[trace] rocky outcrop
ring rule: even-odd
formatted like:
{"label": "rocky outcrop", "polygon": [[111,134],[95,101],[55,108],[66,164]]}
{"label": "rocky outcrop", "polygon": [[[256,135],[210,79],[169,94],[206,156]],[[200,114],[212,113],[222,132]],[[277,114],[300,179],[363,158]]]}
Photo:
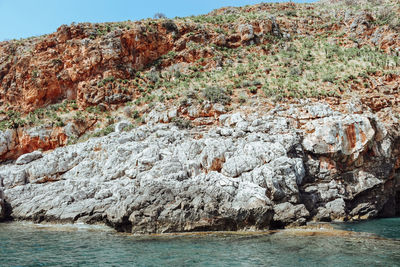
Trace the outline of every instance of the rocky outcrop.
{"label": "rocky outcrop", "polygon": [[0,161],[15,159],[24,154],[32,152],[40,149],[47,150],[66,145],[67,143],[67,128],[65,129],[61,127],[54,127],[50,125],[44,125],[30,128],[8,129],[2,132],[0,129]]}
{"label": "rocky outcrop", "polygon": [[383,7],[373,2],[369,11],[343,7],[367,1],[331,1],[331,5],[322,4],[266,3],[239,8],[229,7],[216,10],[209,14],[171,20],[165,18],[132,22],[63,25],[53,34],[21,40],[0,42],[0,193],[0,219],[64,222],[106,223],[121,231],[140,233],[212,230],[262,229],[304,224],[309,221],[353,220],[400,215],[400,149],[398,111],[400,22],[393,1],[386,1]]}
{"label": "rocky outcrop", "polygon": [[213,230],[265,229],[304,224],[308,221],[352,220],[394,215],[398,212],[400,184],[397,121],[383,123],[377,116],[370,114],[350,115],[332,111],[326,106],[317,105],[304,108],[276,109],[265,115],[247,115],[240,113],[221,115],[220,126],[183,130],[169,124],[152,124],[141,126],[129,132],[117,132],[101,138],[93,138],[86,142],[57,149],[23,165],[13,164],[3,164],[0,173],[0,185],[4,187],[5,200],[9,203],[12,217],[17,220],[96,223],[103,222],[121,231],[140,233],[152,233]]}
{"label": "rocky outcrop", "polygon": [[[399,92],[398,57],[400,44],[398,10],[374,3],[369,11],[355,11],[346,9],[339,5],[297,5],[293,3],[260,4],[238,8],[229,7],[216,10],[206,15],[183,18],[117,22],[113,23],[83,23],[60,26],[55,33],[26,39],[0,42],[0,130],[0,161],[13,160],[24,154],[40,149],[49,150],[74,141],[89,131],[112,124],[113,116],[119,116],[118,108],[126,104],[131,111],[126,119],[133,118],[139,122],[172,122],[178,116],[184,117],[196,126],[214,124],[217,116],[235,108],[234,104],[245,105],[246,99],[267,98],[294,103],[304,98],[327,99],[339,106],[349,98],[347,90],[356,91],[362,103],[376,112],[389,107],[397,111]],[[308,67],[303,64],[318,58],[326,60],[335,60],[335,70],[321,70],[314,82],[306,77]],[[367,60],[361,69],[341,70],[350,74],[345,76],[333,73],[339,68],[338,60]],[[311,83],[303,86],[282,86],[280,78],[284,79],[291,84],[291,75],[296,84],[304,78]],[[72,124],[77,119],[89,126],[79,131]],[[308,52],[294,61],[289,58],[299,52]],[[274,71],[282,67],[289,76],[279,74]],[[214,73],[228,76],[215,80]],[[258,67],[260,76],[256,79],[253,75]],[[332,81],[341,76],[341,85]],[[297,90],[301,87],[315,89],[309,90]],[[268,82],[269,77],[275,77],[272,83]],[[349,1],[355,4],[367,1]],[[321,35],[328,37],[320,40]],[[340,54],[347,55],[344,59]]]}
{"label": "rocky outcrop", "polygon": [[[74,26],[61,26],[56,33],[40,38],[35,38],[24,43],[24,49],[20,49],[15,43],[4,43],[0,45],[1,54],[8,57],[0,58],[2,65],[0,79],[0,100],[9,103],[18,103],[17,110],[29,111],[49,103],[53,103],[63,99],[76,99],[80,105],[97,104],[100,100],[105,101],[105,97],[114,102],[116,98],[113,92],[108,93],[107,88],[98,86],[97,83],[106,78],[113,77],[129,77],[134,76],[136,70],[141,68],[171,50],[173,42],[172,34],[160,24],[151,32],[146,32],[146,28],[138,24],[131,25],[133,29],[125,30],[125,24],[122,28],[99,28],[91,24],[81,24]],[[127,96],[119,96],[123,100],[130,98]]]}

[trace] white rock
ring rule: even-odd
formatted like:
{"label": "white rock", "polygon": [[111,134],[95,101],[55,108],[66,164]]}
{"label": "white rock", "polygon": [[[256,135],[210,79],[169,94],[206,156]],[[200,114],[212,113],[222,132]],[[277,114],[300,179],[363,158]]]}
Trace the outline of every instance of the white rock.
{"label": "white rock", "polygon": [[42,157],[43,155],[41,151],[35,151],[33,152],[21,155],[16,161],[16,164],[21,165],[29,163]]}

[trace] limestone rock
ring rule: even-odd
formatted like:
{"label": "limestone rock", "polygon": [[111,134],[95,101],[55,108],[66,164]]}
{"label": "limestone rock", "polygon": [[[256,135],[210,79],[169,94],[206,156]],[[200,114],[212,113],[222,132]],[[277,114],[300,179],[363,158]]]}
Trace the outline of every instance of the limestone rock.
{"label": "limestone rock", "polygon": [[318,213],[315,217],[319,220],[338,221],[343,221],[346,217],[346,206],[344,200],[341,198],[328,202],[325,206],[325,207],[318,208]]}
{"label": "limestone rock", "polygon": [[16,164],[21,165],[29,163],[42,157],[43,155],[41,151],[36,151],[22,155],[16,160]]}
{"label": "limestone rock", "polygon": [[306,219],[309,215],[308,211],[303,204],[296,205],[290,204],[292,203],[284,202],[286,203],[279,204],[274,206],[274,214],[273,219],[276,223],[281,224],[303,224],[306,220]]}
{"label": "limestone rock", "polygon": [[67,136],[65,133],[63,128],[59,127],[53,127],[50,125],[43,125],[42,126],[30,128],[10,129],[4,131],[0,131],[0,162],[5,160],[16,159],[20,156],[24,154],[29,153],[41,149],[46,150],[53,149],[57,147],[62,146],[66,144]]}
{"label": "limestone rock", "polygon": [[227,160],[223,165],[222,172],[225,175],[229,177],[237,177],[243,173],[251,170],[255,168],[260,163],[258,159],[253,157],[245,156],[238,156],[236,157],[232,157]]}
{"label": "limestone rock", "polygon": [[352,31],[358,31],[361,33],[366,29],[367,29],[371,26],[374,21],[374,19],[370,13],[366,12],[362,12],[358,14],[357,14],[354,19],[350,26],[349,26]]}
{"label": "limestone rock", "polygon": [[64,128],[64,130],[65,134],[69,137],[77,137],[79,136],[79,132],[75,124],[71,122],[69,122]]}
{"label": "limestone rock", "polygon": [[0,131],[0,157],[15,148],[16,144],[16,131],[14,130],[8,129],[5,131]]}
{"label": "limestone rock", "polygon": [[118,122],[115,126],[115,132],[119,133],[130,128],[129,127],[133,126],[131,125],[133,124],[128,121],[120,121],[122,122]]}
{"label": "limestone rock", "polygon": [[[378,118],[362,115],[349,115],[330,113],[329,109],[316,109],[317,118],[312,118],[300,129],[295,128],[297,124],[281,110],[277,115],[247,115],[240,113],[220,115],[221,127],[181,129],[171,124],[162,124],[151,122],[128,131],[120,131],[84,142],[56,149],[33,161],[26,160],[24,164],[2,163],[0,170],[0,184],[4,191],[4,199],[9,206],[12,218],[21,220],[94,223],[105,222],[120,231],[140,233],[215,230],[261,229],[291,225],[300,225],[312,218],[316,220],[342,220],[350,218],[372,218],[382,212],[388,204],[396,206],[394,199],[400,183],[397,178],[389,179],[396,168],[397,150],[384,148],[393,146],[394,132],[386,130],[387,125]],[[343,154],[358,159],[343,166]],[[372,159],[363,155],[374,151],[381,152]],[[349,127],[354,129],[354,136],[345,134]],[[363,164],[358,163],[362,158]]]}
{"label": "limestone rock", "polygon": [[369,119],[366,117],[358,115],[350,115],[346,116],[335,116],[311,121],[304,126],[304,129],[306,133],[303,143],[304,148],[308,151],[318,154],[337,154],[350,155],[359,153],[363,151],[368,143],[372,140],[375,134],[375,131],[371,124]]}
{"label": "limestone rock", "polygon": [[283,34],[282,33],[280,29],[279,25],[276,21],[276,19],[275,17],[271,17],[269,18],[264,20],[260,23],[260,27],[262,30],[262,32],[264,35],[271,34],[277,37],[282,37]]}
{"label": "limestone rock", "polygon": [[241,24],[243,25],[239,25],[238,29],[240,33],[241,37],[241,40],[244,42],[248,41],[254,38],[254,30],[252,25],[248,24]]}

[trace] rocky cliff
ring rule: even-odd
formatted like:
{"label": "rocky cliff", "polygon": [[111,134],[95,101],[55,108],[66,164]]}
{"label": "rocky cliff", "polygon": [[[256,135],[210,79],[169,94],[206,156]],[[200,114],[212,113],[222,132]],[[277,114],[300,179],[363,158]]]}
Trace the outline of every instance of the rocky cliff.
{"label": "rocky cliff", "polygon": [[336,1],[311,4],[263,4],[238,8],[223,8],[199,17],[146,20],[135,22],[63,25],[54,34],[0,43],[0,194],[0,220],[7,219],[59,222],[105,223],[123,231],[139,233],[214,230],[262,229],[304,224],[309,221],[355,220],[398,215],[400,206],[398,93],[400,62],[399,7],[394,1]]}
{"label": "rocky cliff", "polygon": [[383,124],[380,118],[373,114],[347,114],[333,111],[328,105],[309,104],[276,109],[264,114],[257,113],[246,115],[242,113],[220,116],[219,126],[183,130],[169,124],[144,125],[128,132],[117,132],[104,137],[91,139],[86,142],[57,149],[43,155],[39,152],[24,155],[12,164],[4,165],[0,173],[0,182],[4,188],[5,200],[10,206],[11,217],[20,220],[97,223],[103,222],[119,230],[138,233],[216,230],[261,229],[303,224],[309,221],[354,220],[397,215],[399,210],[400,178],[398,174],[399,160],[399,143],[398,120]]}

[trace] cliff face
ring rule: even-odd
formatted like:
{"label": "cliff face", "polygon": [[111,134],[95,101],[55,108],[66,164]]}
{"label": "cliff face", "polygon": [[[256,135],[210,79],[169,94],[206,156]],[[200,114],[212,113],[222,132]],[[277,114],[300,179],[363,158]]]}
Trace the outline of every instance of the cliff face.
{"label": "cliff face", "polygon": [[[65,99],[77,99],[78,103],[85,106],[89,101],[90,85],[89,81],[100,75],[105,78],[110,76],[121,77],[129,77],[134,75],[136,70],[153,61],[170,50],[172,46],[171,34],[167,34],[165,29],[161,27],[155,33],[144,35],[144,31],[139,26],[131,30],[115,30],[96,39],[89,38],[97,35],[96,27],[84,24],[70,27],[66,26],[60,27],[56,33],[40,38],[35,38],[26,44],[6,43],[1,46],[1,53],[6,59],[1,73],[2,87],[2,103],[19,103],[16,109],[26,112]],[[104,94],[104,90],[101,91],[98,95]]]}
{"label": "cliff face", "polygon": [[0,176],[0,217],[41,221],[64,221],[105,222],[121,230],[137,232],[159,232],[280,227],[303,224],[310,220],[352,220],[399,215],[399,166],[398,101],[400,74],[400,9],[394,1],[331,1],[327,6],[326,1],[313,4],[262,4],[237,8],[222,8],[203,16],[115,23],[63,25],[54,34],[0,43],[0,158],[2,162]]}
{"label": "cliff face", "polygon": [[20,220],[97,223],[104,222],[119,230],[137,233],[157,233],[187,231],[216,230],[261,229],[301,225],[309,221],[337,221],[367,219],[379,216],[399,216],[400,177],[398,173],[400,155],[398,126],[387,123],[383,125],[377,116],[369,113],[351,114],[335,112],[326,105],[309,104],[304,106],[292,106],[288,109],[279,109],[263,114],[256,111],[251,115],[239,113],[219,117],[220,126],[207,129],[183,130],[169,124],[159,124],[143,126],[128,132],[113,133],[106,137],[90,139],[86,142],[57,149],[48,154],[34,153],[24,155],[14,164],[5,165],[0,172],[1,183],[4,187],[5,201],[10,205],[11,217]]}
{"label": "cliff face", "polygon": [[[193,120],[206,114],[214,116],[215,110],[190,114],[191,106],[209,101],[222,103],[235,110],[238,105],[253,105],[247,99],[257,95],[259,102],[295,102],[305,98],[317,100],[322,99],[340,107],[356,94],[365,106],[375,111],[389,107],[397,110],[398,105],[399,55],[399,9],[394,2],[386,1],[380,4],[367,1],[337,1],[328,5],[321,3],[300,5],[290,4],[263,4],[239,8],[223,8],[212,12],[208,15],[170,20],[165,19],[115,23],[95,24],[85,23],[60,27],[56,33],[24,40],[0,42],[0,129],[4,131],[0,136],[0,160],[15,159],[21,154],[39,149],[47,150],[73,142],[87,132],[112,124],[114,117],[118,120],[118,107],[129,105],[133,110],[127,114],[143,119],[152,110],[161,104],[177,107],[178,116]],[[39,126],[50,133],[39,143],[31,134]],[[71,128],[79,128],[75,135],[67,134]],[[12,133],[3,134],[6,129],[11,129]],[[209,121],[196,124],[214,123]],[[48,146],[42,142],[52,142]],[[74,125],[63,129],[70,123]]]}
{"label": "cliff face", "polygon": [[[209,58],[213,56],[213,51],[199,51],[187,48],[187,43],[194,41],[200,45],[214,43],[229,47],[236,47],[242,45],[241,40],[246,41],[254,37],[254,30],[259,34],[266,34],[274,30],[271,19],[261,22],[254,22],[250,37],[242,37],[250,34],[246,32],[232,36],[227,40],[212,31],[203,29],[199,24],[189,23],[176,24],[170,20],[164,20],[145,23],[126,23],[107,25],[80,24],[72,26],[61,26],[56,33],[45,36],[17,42],[5,42],[0,45],[1,62],[0,69],[0,103],[3,108],[3,123],[10,129],[2,134],[3,148],[0,152],[0,159],[15,159],[21,154],[39,149],[46,150],[65,145],[68,136],[51,122],[39,126],[46,128],[47,134],[36,141],[36,128],[28,127],[36,123],[18,119],[25,114],[37,116],[37,111],[56,103],[72,103],[82,110],[91,106],[101,107],[102,111],[109,110],[140,97],[141,90],[137,84],[132,86],[140,70],[147,68],[167,54],[181,52],[179,56],[173,59],[164,59],[161,67],[167,67],[183,61],[187,64],[205,57],[214,64]],[[6,111],[18,113],[18,118],[7,115]],[[89,118],[84,118],[81,122],[90,125]],[[12,129],[25,125],[24,129]],[[32,139],[30,132],[35,132]]]}
{"label": "cliff face", "polygon": [[[194,41],[200,45],[209,44],[220,44],[224,47],[234,47],[243,45],[240,41],[248,41],[254,38],[254,34],[268,34],[274,30],[270,19],[263,21],[256,21],[248,28],[233,24],[234,28],[240,28],[241,33],[231,35],[227,41],[217,33],[210,29],[202,29],[201,25],[193,23],[176,23],[171,20],[151,21],[147,23],[137,22],[127,22],[119,24],[103,25],[81,24],[70,26],[61,26],[56,33],[45,36],[19,42],[7,42],[0,45],[1,60],[2,62],[0,76],[2,94],[0,100],[4,104],[8,103],[14,110],[28,112],[47,105],[59,102],[65,99],[76,100],[80,108],[107,102],[105,97],[111,97],[116,93],[113,87],[99,86],[98,82],[111,77],[115,78],[130,79],[135,78],[137,71],[144,69],[169,52],[180,52],[185,50],[180,57],[171,62],[164,62],[168,65],[175,64],[181,61],[190,63],[204,57],[213,57],[213,51],[192,51],[187,48],[187,42]],[[135,95],[127,94],[120,102],[125,102]],[[186,33],[192,33],[189,37]]]}

